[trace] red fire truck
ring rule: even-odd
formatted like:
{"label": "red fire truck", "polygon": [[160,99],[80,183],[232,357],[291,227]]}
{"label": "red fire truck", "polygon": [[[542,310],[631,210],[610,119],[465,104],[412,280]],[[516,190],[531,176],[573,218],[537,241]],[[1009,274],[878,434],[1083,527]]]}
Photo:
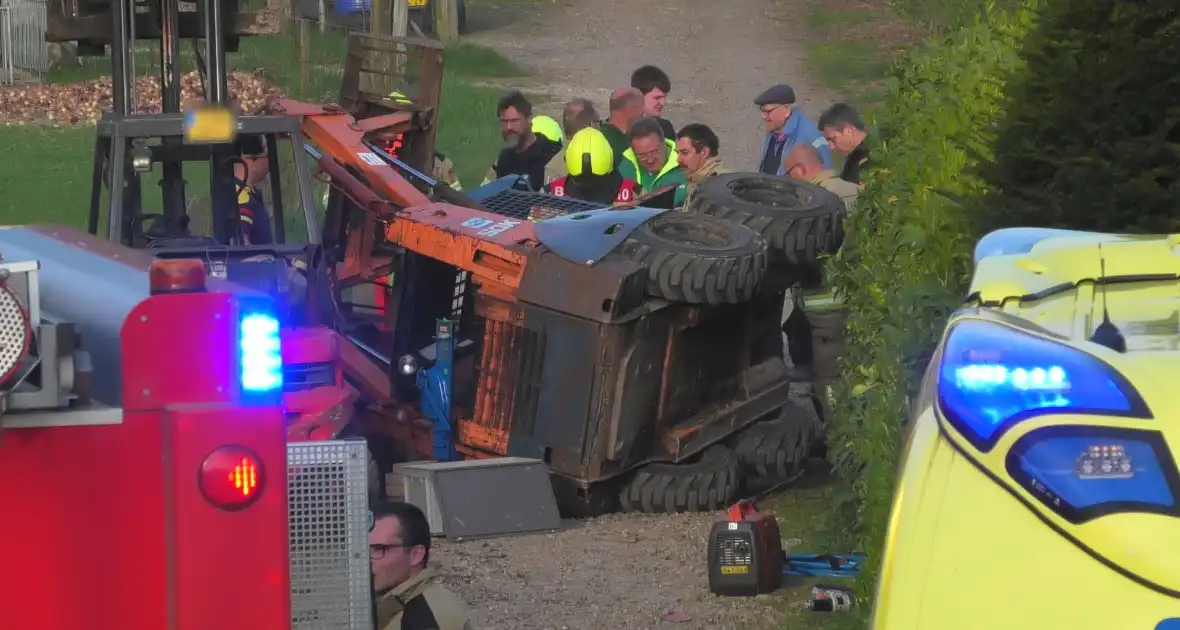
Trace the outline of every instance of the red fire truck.
{"label": "red fire truck", "polygon": [[155,261],[152,256],[57,226],[0,229],[0,506],[0,628],[7,630],[288,630],[292,628],[286,433],[280,399],[282,382],[280,328],[267,297],[216,285],[198,260]]}

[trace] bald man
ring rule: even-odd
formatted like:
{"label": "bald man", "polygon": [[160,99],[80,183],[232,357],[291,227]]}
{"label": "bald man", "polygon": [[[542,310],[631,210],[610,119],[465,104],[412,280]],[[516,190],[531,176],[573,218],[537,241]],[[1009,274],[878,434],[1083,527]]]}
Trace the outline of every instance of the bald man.
{"label": "bald man", "polygon": [[797,180],[805,181],[819,186],[833,193],[843,201],[847,211],[851,212],[860,191],[860,187],[851,182],[841,179],[838,173],[824,167],[821,155],[816,148],[808,144],[797,144],[782,161],[785,174]]}
{"label": "bald man", "polygon": [[[793,364],[811,368],[812,382],[819,396],[821,409],[826,410],[830,399],[830,386],[839,375],[838,359],[842,351],[844,317],[841,300],[823,281],[822,267],[814,266],[810,269],[817,274],[810,286],[803,286],[799,292],[792,291],[795,307],[783,323],[782,330],[788,339],[788,350]],[[809,144],[796,144],[783,160],[783,171],[793,179],[810,182],[831,192],[842,200],[847,211],[851,212],[861,187],[842,179],[835,171],[825,168],[818,149]]]}
{"label": "bald man", "polygon": [[633,122],[643,117],[645,104],[643,92],[636,88],[621,88],[614,91],[609,102],[610,111],[609,116],[601,125],[600,129],[606,137],[615,153],[615,162],[616,166],[621,162],[623,153],[630,149],[630,142],[627,135]]}
{"label": "bald man", "polygon": [[[592,102],[584,98],[575,98],[566,104],[563,109],[562,122],[563,131],[566,138],[572,138],[574,134],[583,129],[598,125],[598,115]],[[545,170],[545,183],[548,184],[567,175],[565,160],[565,145],[548,163]]]}

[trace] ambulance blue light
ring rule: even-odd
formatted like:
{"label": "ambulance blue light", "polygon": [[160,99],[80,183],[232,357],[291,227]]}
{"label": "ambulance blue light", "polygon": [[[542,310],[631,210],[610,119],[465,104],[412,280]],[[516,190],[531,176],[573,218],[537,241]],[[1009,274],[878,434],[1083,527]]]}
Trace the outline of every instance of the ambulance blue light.
{"label": "ambulance blue light", "polygon": [[1073,523],[1081,523],[1106,514],[1125,512],[1171,513],[1176,507],[1175,487],[1179,482],[1175,464],[1161,435],[1154,432],[1119,428],[1065,425],[1039,428],[1020,438],[1013,446],[1007,458],[1007,468],[1010,475],[1047,507]]}
{"label": "ambulance blue light", "polygon": [[283,384],[280,329],[279,321],[270,314],[255,312],[248,312],[243,315],[240,322],[240,384],[244,393],[259,394],[280,391]]}
{"label": "ambulance blue light", "polygon": [[980,450],[988,451],[1009,427],[1029,417],[1054,413],[1066,413],[1148,418],[1150,414],[1138,393],[1115,369],[1100,359],[1076,347],[1032,335],[1001,324],[968,319],[953,326],[947,339],[940,368],[938,389],[940,408],[947,421]]}

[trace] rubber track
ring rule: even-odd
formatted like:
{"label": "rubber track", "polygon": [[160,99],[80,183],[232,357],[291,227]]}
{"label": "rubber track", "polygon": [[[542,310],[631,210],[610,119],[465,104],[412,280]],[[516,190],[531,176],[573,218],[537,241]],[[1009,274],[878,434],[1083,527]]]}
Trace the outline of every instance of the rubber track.
{"label": "rubber track", "polygon": [[629,512],[664,513],[713,511],[723,509],[735,501],[740,490],[741,472],[737,457],[727,448],[713,447],[700,462],[685,465],[655,464],[640,469],[629,483],[624,487],[620,497],[623,510]]}
{"label": "rubber track", "polygon": [[740,434],[735,447],[735,451],[741,463],[753,477],[763,479],[787,479],[799,471],[805,463],[808,451],[805,445],[811,439],[803,424],[776,419],[761,422],[751,426]]}

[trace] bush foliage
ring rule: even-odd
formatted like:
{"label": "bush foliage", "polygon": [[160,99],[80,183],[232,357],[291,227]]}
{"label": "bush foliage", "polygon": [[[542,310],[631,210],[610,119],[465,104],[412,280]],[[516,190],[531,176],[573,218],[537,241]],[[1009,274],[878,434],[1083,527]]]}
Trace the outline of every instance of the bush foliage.
{"label": "bush foliage", "polygon": [[1168,233],[1180,231],[1180,48],[1180,3],[1176,0],[1052,0],[1039,13],[1037,26],[1026,39],[1021,53],[1028,71],[1010,85],[1007,113],[1000,123],[994,164],[985,165],[983,176],[997,191],[983,200],[981,218],[989,219],[991,226],[1018,225],[1113,231]]}
{"label": "bush foliage", "polygon": [[870,596],[890,508],[901,435],[921,353],[935,342],[950,311],[961,301],[971,274],[971,250],[978,235],[962,200],[987,193],[984,181],[969,174],[990,154],[995,122],[1001,111],[1007,78],[1021,66],[1016,47],[1031,23],[1029,12],[1001,13],[992,8],[967,26],[909,53],[895,65],[888,85],[889,97],[874,118],[869,150],[875,164],[849,224],[843,251],[828,264],[833,288],[846,299],[847,311],[842,377],[833,394],[835,404],[828,425],[830,455],[836,470],[853,484],[855,514],[844,514],[853,542],[869,556],[873,569],[860,580],[861,594]]}

